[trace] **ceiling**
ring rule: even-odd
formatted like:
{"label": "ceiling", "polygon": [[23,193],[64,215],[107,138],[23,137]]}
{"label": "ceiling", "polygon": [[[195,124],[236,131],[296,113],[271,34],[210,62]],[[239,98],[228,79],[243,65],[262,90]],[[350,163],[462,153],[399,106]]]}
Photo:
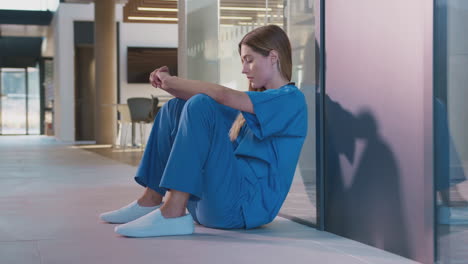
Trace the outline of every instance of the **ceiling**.
{"label": "ceiling", "polygon": [[47,33],[48,26],[32,25],[18,25],[0,24],[0,37],[10,36],[21,37],[45,37]]}
{"label": "ceiling", "polygon": [[[134,22],[141,23],[159,23],[176,24],[178,23],[177,0],[129,0],[127,4],[124,7],[124,22],[130,23]],[[141,8],[149,8],[154,10],[141,10]]]}
{"label": "ceiling", "polygon": [[[10,49],[14,49],[17,53],[19,49],[23,49],[25,56],[31,56],[36,57],[41,55],[32,55],[27,52],[33,50],[39,52],[38,48],[43,39],[47,37],[48,26],[53,16],[53,12],[47,11],[0,10],[0,64],[8,58],[11,54]],[[264,22],[280,24],[283,20],[284,0],[220,0],[220,20],[222,25],[257,25]],[[166,23],[177,24],[177,0],[113,0],[117,3],[125,5],[123,9],[124,15],[124,22],[129,23],[133,22],[144,23]],[[88,4],[94,2],[94,0],[61,0],[62,3],[75,3]]]}
{"label": "ceiling", "polygon": [[[283,23],[284,0],[220,0],[220,8],[221,24],[241,24],[261,22],[276,23]],[[124,21],[129,23],[133,22],[144,23],[170,23],[177,24],[177,0],[129,0],[124,9]]]}
{"label": "ceiling", "polygon": [[[220,25],[248,25],[256,23],[265,23],[265,22],[278,24],[283,23],[283,18],[284,2],[286,1],[280,0],[220,0]],[[243,9],[245,10],[238,10]]]}
{"label": "ceiling", "polygon": [[[266,16],[269,23],[282,23],[283,6],[284,0],[220,0],[221,11],[220,9],[221,24],[244,24],[255,23],[261,21],[266,21]],[[113,0],[117,3],[125,5],[123,9],[124,15],[124,22],[129,23],[135,22],[140,23],[164,23],[177,24],[177,0]],[[47,27],[52,17],[53,13],[48,11],[29,11],[33,13],[27,13],[28,11],[18,11],[8,10],[8,12],[16,12],[23,15],[16,14],[7,16],[1,13],[7,10],[0,10],[0,36],[46,37]],[[86,4],[94,2],[94,0],[61,0],[61,2]],[[252,8],[249,10],[227,10],[226,7],[233,7]],[[264,10],[252,10],[256,8],[265,9],[266,2],[268,2],[268,16]],[[35,12],[43,14],[34,16],[30,15]],[[48,18],[44,18],[46,12],[50,13]],[[148,8],[151,10],[143,10],[140,8]],[[6,22],[6,18],[11,19]]]}
{"label": "ceiling", "polygon": [[[71,3],[81,3],[85,4],[94,2],[94,0],[60,0],[60,2]],[[124,4],[129,1],[127,0],[115,0],[115,2],[120,4]]]}
{"label": "ceiling", "polygon": [[47,35],[48,27],[53,17],[53,13],[49,11],[12,10],[0,10],[0,67],[33,67],[38,59],[41,57],[41,49],[43,38]]}
{"label": "ceiling", "polygon": [[0,37],[9,36],[42,37],[46,36],[47,28],[51,21],[53,16],[53,13],[49,11],[36,11],[14,10],[0,10]]}
{"label": "ceiling", "polygon": [[[0,10],[0,37],[47,37],[47,29],[53,16],[53,12],[47,11],[35,11],[13,10]],[[94,0],[62,0],[59,2],[88,4],[94,2]],[[127,3],[129,0],[115,0],[116,3],[123,4]]]}

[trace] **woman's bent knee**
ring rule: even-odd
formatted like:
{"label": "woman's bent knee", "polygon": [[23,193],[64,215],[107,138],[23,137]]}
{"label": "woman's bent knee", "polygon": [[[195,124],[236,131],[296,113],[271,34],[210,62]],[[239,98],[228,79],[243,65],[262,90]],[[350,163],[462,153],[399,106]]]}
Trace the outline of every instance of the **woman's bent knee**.
{"label": "woman's bent knee", "polygon": [[162,107],[163,108],[168,108],[170,109],[179,106],[183,106],[186,102],[185,100],[178,98],[173,98],[166,102]]}
{"label": "woman's bent knee", "polygon": [[210,102],[214,102],[215,100],[211,97],[205,94],[197,94],[193,96],[187,101],[193,104],[204,103]]}
{"label": "woman's bent knee", "polygon": [[187,106],[188,110],[190,110],[194,108],[198,109],[201,108],[212,108],[213,104],[217,102],[211,97],[207,95],[203,94],[197,94],[193,96],[187,101]]}
{"label": "woman's bent knee", "polygon": [[161,108],[158,114],[162,114],[165,116],[174,117],[178,118],[186,102],[187,101],[177,98],[173,98],[164,104]]}

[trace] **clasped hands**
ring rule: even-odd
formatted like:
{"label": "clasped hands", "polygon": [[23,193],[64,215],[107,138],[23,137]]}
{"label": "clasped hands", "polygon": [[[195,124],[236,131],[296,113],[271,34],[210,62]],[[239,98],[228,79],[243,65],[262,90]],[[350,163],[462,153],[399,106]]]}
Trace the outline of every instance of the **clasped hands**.
{"label": "clasped hands", "polygon": [[166,78],[171,76],[169,73],[169,69],[167,66],[163,66],[154,70],[150,75],[149,80],[151,85],[156,88],[160,88],[164,90],[167,89],[166,84],[165,86],[164,81]]}

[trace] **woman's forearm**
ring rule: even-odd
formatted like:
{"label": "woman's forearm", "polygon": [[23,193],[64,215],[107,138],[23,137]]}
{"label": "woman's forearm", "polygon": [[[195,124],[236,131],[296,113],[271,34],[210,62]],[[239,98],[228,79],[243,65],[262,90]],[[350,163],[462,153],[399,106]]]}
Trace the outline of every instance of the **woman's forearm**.
{"label": "woman's forearm", "polygon": [[224,89],[230,89],[219,85],[206,82],[191,80],[180,78],[176,76],[168,76],[161,80],[166,91],[177,97],[182,99],[187,100],[194,95],[201,93],[208,95],[217,101],[222,95]]}
{"label": "woman's forearm", "polygon": [[242,111],[253,113],[253,106],[248,95],[243,92],[228,88],[217,84],[193,80],[189,80],[177,77],[178,76],[166,76],[161,79],[163,88],[169,93],[176,97],[186,100],[195,95],[201,93],[209,96],[219,103]]}

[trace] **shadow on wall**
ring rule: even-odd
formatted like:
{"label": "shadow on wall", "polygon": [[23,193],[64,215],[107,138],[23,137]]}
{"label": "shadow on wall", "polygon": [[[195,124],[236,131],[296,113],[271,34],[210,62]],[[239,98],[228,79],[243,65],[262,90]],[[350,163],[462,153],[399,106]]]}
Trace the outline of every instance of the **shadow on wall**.
{"label": "shadow on wall", "polygon": [[379,135],[378,123],[371,111],[367,110],[362,111],[355,116],[326,95],[326,140],[325,144],[327,156],[326,161],[325,197],[326,201],[325,213],[326,221],[325,226],[326,230],[403,256],[409,256],[410,251],[407,241],[407,232],[403,218],[400,184],[400,173],[395,156],[389,146]]}
{"label": "shadow on wall", "polygon": [[[325,203],[325,230],[404,256],[410,256],[410,251],[407,232],[404,220],[402,194],[400,188],[400,179],[401,175],[395,155],[388,144],[380,137],[378,123],[371,110],[364,110],[354,115],[327,95],[325,101],[326,128],[325,147],[326,154]],[[320,93],[319,81],[320,57],[319,45],[312,35],[305,44],[304,63],[303,67],[304,77],[303,81],[300,85],[305,95],[309,108],[309,118],[314,114],[317,121],[320,113],[319,105]],[[309,130],[299,162],[302,176],[304,183],[315,183],[315,173],[310,172],[310,164],[316,164],[311,159],[317,156],[310,151],[315,151],[315,144],[320,142],[320,135],[316,135],[315,131],[316,127],[309,123]],[[315,205],[316,201],[315,192],[308,192],[310,201]],[[315,114],[311,110],[315,106]]]}

